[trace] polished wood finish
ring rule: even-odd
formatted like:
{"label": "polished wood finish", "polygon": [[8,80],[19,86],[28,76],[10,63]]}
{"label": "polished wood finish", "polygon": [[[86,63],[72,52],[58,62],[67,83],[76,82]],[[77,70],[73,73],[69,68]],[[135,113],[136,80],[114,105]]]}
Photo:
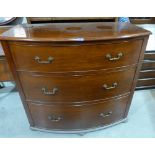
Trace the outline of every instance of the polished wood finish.
{"label": "polished wood finish", "polygon": [[[117,122],[126,118],[128,113],[134,91],[144,55],[144,53],[150,32],[127,23],[123,24],[123,23],[74,23],[75,24],[29,25],[17,26],[5,33],[0,38],[7,58],[18,87],[31,127],[46,129],[50,130],[73,131],[89,129],[103,126]],[[38,56],[40,59],[34,59],[34,56]],[[54,57],[54,61],[50,64],[53,59],[48,57]]]}
{"label": "polished wood finish", "polygon": [[[131,88],[132,83],[134,74],[135,72],[135,68],[131,68],[131,69],[109,73],[105,73],[99,72],[88,75],[74,76],[56,76],[44,75],[40,75],[33,73],[27,73],[23,72],[19,73],[19,77],[23,87],[25,96],[26,96],[26,100],[36,101],[43,102],[52,102],[49,104],[59,104],[59,102],[62,104],[77,103],[79,104],[85,102],[91,102],[94,100],[99,100],[108,98],[113,97],[127,93],[129,93]],[[45,94],[42,90],[42,88],[46,88],[46,92],[51,92],[54,88],[58,89],[54,95],[49,95]],[[108,90],[104,87],[105,84],[109,87],[113,86],[114,83],[118,83],[117,84],[116,88],[115,88]]]}
{"label": "polished wood finish", "polygon": [[0,34],[1,34],[6,31],[13,27],[14,26],[10,25],[8,26],[0,26]]}
{"label": "polished wood finish", "polygon": [[155,70],[141,70],[139,75],[139,79],[151,78],[155,78]]}
{"label": "polished wood finish", "polygon": [[[116,43],[98,44],[94,44],[70,46],[66,45],[62,46],[61,45],[53,46],[49,44],[28,43],[22,42],[9,43],[15,64],[18,71],[24,71],[47,72],[58,72],[77,71],[98,70],[102,69],[106,69],[116,67],[128,66],[137,63],[139,57],[139,53],[141,49],[142,40],[138,40],[134,41],[123,41]],[[106,55],[109,54],[113,57],[117,57],[117,56],[120,52],[123,54],[119,61],[117,61],[113,62],[106,58]],[[48,61],[48,58],[51,57],[55,60],[47,64],[38,63],[35,59],[36,55],[42,61]]]}
{"label": "polished wood finish", "polygon": [[148,35],[150,32],[141,28],[128,23],[104,23],[100,22],[98,23],[65,23],[61,24],[61,23],[46,24],[42,24],[28,25],[29,24],[18,25],[4,33],[3,34],[0,38],[1,40],[20,41],[34,41],[49,42],[58,43],[62,42],[73,43],[81,43],[88,42],[103,41],[107,41],[119,39],[127,39],[136,38]]}
{"label": "polished wood finish", "polygon": [[155,68],[155,61],[152,61],[144,60],[142,66],[142,70],[150,70]]}
{"label": "polished wood finish", "polygon": [[144,87],[149,86],[155,86],[155,78],[149,78],[145,79],[138,79],[137,83],[137,87],[140,87],[142,84]]}
{"label": "polished wood finish", "polygon": [[94,102],[94,104],[78,106],[49,106],[47,105],[45,106],[41,104],[39,105],[34,104],[36,103],[28,103],[30,107],[30,110],[32,114],[32,117],[35,123],[35,127],[48,129],[51,128],[54,130],[70,130],[68,131],[75,130],[82,130],[94,128],[110,124],[114,122],[116,122],[124,118],[124,114],[128,99],[128,96],[124,96],[126,97],[118,98],[116,99],[103,102],[103,101],[98,102]]}

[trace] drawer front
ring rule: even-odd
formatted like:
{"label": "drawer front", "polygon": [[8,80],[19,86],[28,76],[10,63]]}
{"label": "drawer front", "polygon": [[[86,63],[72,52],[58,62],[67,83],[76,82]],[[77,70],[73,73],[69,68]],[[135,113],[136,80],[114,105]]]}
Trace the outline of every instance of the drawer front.
{"label": "drawer front", "polygon": [[13,80],[12,74],[10,70],[9,66],[5,58],[4,57],[0,57],[0,79],[1,83],[3,81],[8,81]]}
{"label": "drawer front", "polygon": [[122,98],[121,98],[104,102],[101,102],[89,105],[85,105],[77,107],[73,106],[57,106],[37,105],[31,102],[29,102],[29,106],[32,117],[34,121],[34,126],[40,128],[50,129],[61,130],[87,129],[107,125],[118,121],[122,119],[123,119],[126,106],[127,105],[128,97],[124,97]]}
{"label": "drawer front", "polygon": [[155,78],[155,70],[143,70],[145,71],[140,71],[139,78],[140,79],[151,78]]}
{"label": "drawer front", "polygon": [[147,87],[155,87],[155,79],[139,79],[137,82],[137,87],[144,87],[142,86]]}
{"label": "drawer front", "polygon": [[146,52],[144,56],[144,60],[155,60],[155,52]]}
{"label": "drawer front", "polygon": [[41,43],[39,44],[30,43],[28,44],[21,43],[16,44],[14,43],[10,43],[10,47],[17,70],[39,71],[42,72],[58,72],[75,71],[79,71],[94,70],[112,68],[125,66],[137,63],[139,56],[141,48],[142,42],[142,40],[136,40],[138,41],[133,41],[114,43],[113,44],[109,43],[109,44],[96,45],[90,44],[92,45],[57,46],[50,46],[50,44]]}
{"label": "drawer front", "polygon": [[147,61],[145,60],[142,65],[142,69],[140,70],[155,70],[155,61]]}
{"label": "drawer front", "polygon": [[19,73],[21,82],[23,89],[25,95],[27,100],[37,101],[48,102],[65,102],[69,104],[71,102],[90,102],[88,101],[103,99],[112,97],[120,95],[126,93],[130,92],[130,90],[132,83],[135,71],[135,68],[130,68],[129,70],[125,70],[116,72],[109,73],[97,72],[96,74],[79,76],[55,76],[57,77],[52,76],[35,74],[36,73],[25,73],[23,72]]}

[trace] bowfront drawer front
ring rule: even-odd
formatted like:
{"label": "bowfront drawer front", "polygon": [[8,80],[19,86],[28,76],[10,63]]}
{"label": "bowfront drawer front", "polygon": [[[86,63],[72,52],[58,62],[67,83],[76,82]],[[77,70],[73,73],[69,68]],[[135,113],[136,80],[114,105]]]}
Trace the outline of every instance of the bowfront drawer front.
{"label": "bowfront drawer front", "polygon": [[122,98],[114,100],[110,100],[105,102],[101,102],[90,105],[85,105],[76,107],[72,106],[53,106],[37,105],[30,102],[29,101],[29,106],[34,122],[34,126],[39,128],[64,130],[64,129],[68,130],[79,129],[86,129],[107,125],[113,123],[122,119],[123,119],[124,114],[126,106],[128,99],[128,97],[122,97]]}
{"label": "bowfront drawer front", "polygon": [[19,72],[21,84],[22,84],[23,90],[27,100],[46,102],[52,102],[56,104],[55,102],[65,102],[69,104],[71,102],[83,102],[95,100],[104,99],[120,95],[130,92],[131,85],[134,77],[135,69],[136,68],[130,68],[129,70],[125,70],[121,71],[108,73],[98,72],[96,74],[79,76],[51,76],[43,74],[39,75],[40,74]]}
{"label": "bowfront drawer front", "polygon": [[138,79],[137,83],[137,87],[147,87],[145,88],[150,87],[155,87],[155,78],[147,78],[145,79]]}
{"label": "bowfront drawer front", "polygon": [[22,43],[18,42],[18,43],[11,42],[10,45],[11,52],[13,56],[14,61],[16,65],[16,69],[19,70],[47,72],[55,72],[78,71],[82,71],[93,70],[106,69],[110,68],[126,66],[137,63],[139,56],[142,44],[142,40],[138,40],[134,41],[123,41],[116,43],[98,44],[94,45],[94,44],[87,45],[57,46],[53,46],[49,44],[41,43]]}

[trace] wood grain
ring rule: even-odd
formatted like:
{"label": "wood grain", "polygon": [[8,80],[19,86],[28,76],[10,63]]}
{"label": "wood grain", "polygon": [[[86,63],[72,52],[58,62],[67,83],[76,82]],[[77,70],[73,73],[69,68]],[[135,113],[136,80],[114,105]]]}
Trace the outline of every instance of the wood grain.
{"label": "wood grain", "polygon": [[144,60],[142,66],[142,68],[140,69],[145,70],[151,70],[155,69],[155,61],[150,61]]}
{"label": "wood grain", "polygon": [[[147,43],[150,32],[127,23],[72,23],[67,24],[27,25],[21,25],[17,26],[3,34],[0,39],[16,83],[31,127],[42,128],[42,129],[67,131],[74,130],[81,130],[103,126],[117,122],[126,118],[130,107],[140,69],[142,64]],[[47,60],[48,55],[54,56],[54,61],[49,65],[39,65],[34,63],[34,57],[36,54],[43,60]],[[117,61],[109,61],[105,60],[105,54],[110,53],[112,57],[117,57],[118,52],[124,52],[123,56]],[[58,92],[53,90],[54,96],[50,97],[48,95],[54,87],[58,88]],[[44,93],[42,90],[43,86],[48,88]],[[105,83],[107,88],[115,88],[113,89],[105,90]],[[113,85],[116,81],[118,85]]]}
{"label": "wood grain", "polygon": [[155,78],[148,78],[144,79],[138,79],[137,83],[137,87],[141,87],[152,86],[150,87],[154,86],[155,88]]}
{"label": "wood grain", "polygon": [[[124,94],[130,92],[132,82],[135,71],[135,67],[130,69],[116,72],[109,73],[106,74],[101,72],[97,72],[97,73],[92,75],[78,76],[57,76],[55,77],[36,74],[32,73],[28,73],[20,72],[19,75],[26,98],[26,100],[45,102],[53,102],[50,104],[71,104],[71,102],[73,102],[72,104],[81,104],[84,102],[89,102],[93,100],[97,100],[104,99]],[[57,87],[58,91],[56,91],[55,95],[47,95],[43,93],[42,88],[46,88],[47,93],[48,92],[52,92],[53,89]],[[112,85],[115,83],[119,84],[113,89],[107,90],[103,87],[105,83],[108,87],[114,86]],[[49,104],[51,103],[47,103],[45,104]]]}
{"label": "wood grain", "polygon": [[[16,43],[10,43],[10,46],[13,57],[16,65],[16,69],[19,71],[24,71],[47,72],[58,72],[77,71],[81,71],[96,70],[112,68],[117,67],[127,66],[138,63],[137,62],[139,57],[139,53],[141,48],[142,42],[142,40],[136,40],[132,41],[123,41],[112,44],[110,43],[98,45],[85,45],[63,46],[52,46],[49,44],[44,44],[42,43],[38,44],[32,43],[28,44]],[[34,60],[36,56],[40,58],[41,61],[48,61],[49,56],[54,58],[54,59],[51,63],[47,64],[41,64]],[[119,52],[120,53],[124,54],[123,55],[119,60],[115,61],[109,61],[106,57],[107,54],[110,54],[112,58],[114,57],[118,57]]]}
{"label": "wood grain", "polygon": [[27,25],[29,24],[18,25],[12,29],[6,32],[1,36],[0,35],[0,40],[23,41],[30,41],[53,42],[74,42],[101,41],[108,40],[123,39],[127,39],[145,36],[151,34],[150,31],[145,30],[139,27],[137,27],[129,23],[118,23],[109,22],[102,23],[104,22],[99,22],[93,23],[90,22],[86,23],[65,23],[41,24]]}
{"label": "wood grain", "polygon": [[[121,97],[123,98],[118,98],[115,100],[111,100],[104,102],[99,102],[89,105],[85,105],[77,107],[71,106],[49,106],[37,105],[32,102],[28,102],[32,116],[32,117],[34,121],[35,127],[40,128],[50,129],[57,130],[81,130],[103,126],[107,125],[120,120],[124,118],[124,114],[126,105],[128,100],[128,97]],[[102,118],[101,113],[104,115],[108,115],[109,111],[113,113],[108,116],[103,117]],[[54,119],[60,120],[59,121],[55,121],[50,119],[48,119],[52,117]]]}
{"label": "wood grain", "polygon": [[155,70],[142,70],[141,72],[140,70],[139,79],[151,78],[155,78]]}

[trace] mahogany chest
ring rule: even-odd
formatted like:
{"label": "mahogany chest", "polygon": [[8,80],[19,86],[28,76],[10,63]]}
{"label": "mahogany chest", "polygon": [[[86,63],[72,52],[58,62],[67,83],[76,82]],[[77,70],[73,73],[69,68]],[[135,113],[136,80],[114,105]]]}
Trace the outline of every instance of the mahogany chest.
{"label": "mahogany chest", "polygon": [[148,31],[128,23],[56,23],[54,24],[30,25],[18,25],[3,33],[0,37],[1,42],[8,61],[19,91],[30,125],[32,129],[49,130],[59,132],[84,132],[102,128],[118,123],[126,119],[132,99],[138,75],[144,55],[144,53],[150,32]]}

